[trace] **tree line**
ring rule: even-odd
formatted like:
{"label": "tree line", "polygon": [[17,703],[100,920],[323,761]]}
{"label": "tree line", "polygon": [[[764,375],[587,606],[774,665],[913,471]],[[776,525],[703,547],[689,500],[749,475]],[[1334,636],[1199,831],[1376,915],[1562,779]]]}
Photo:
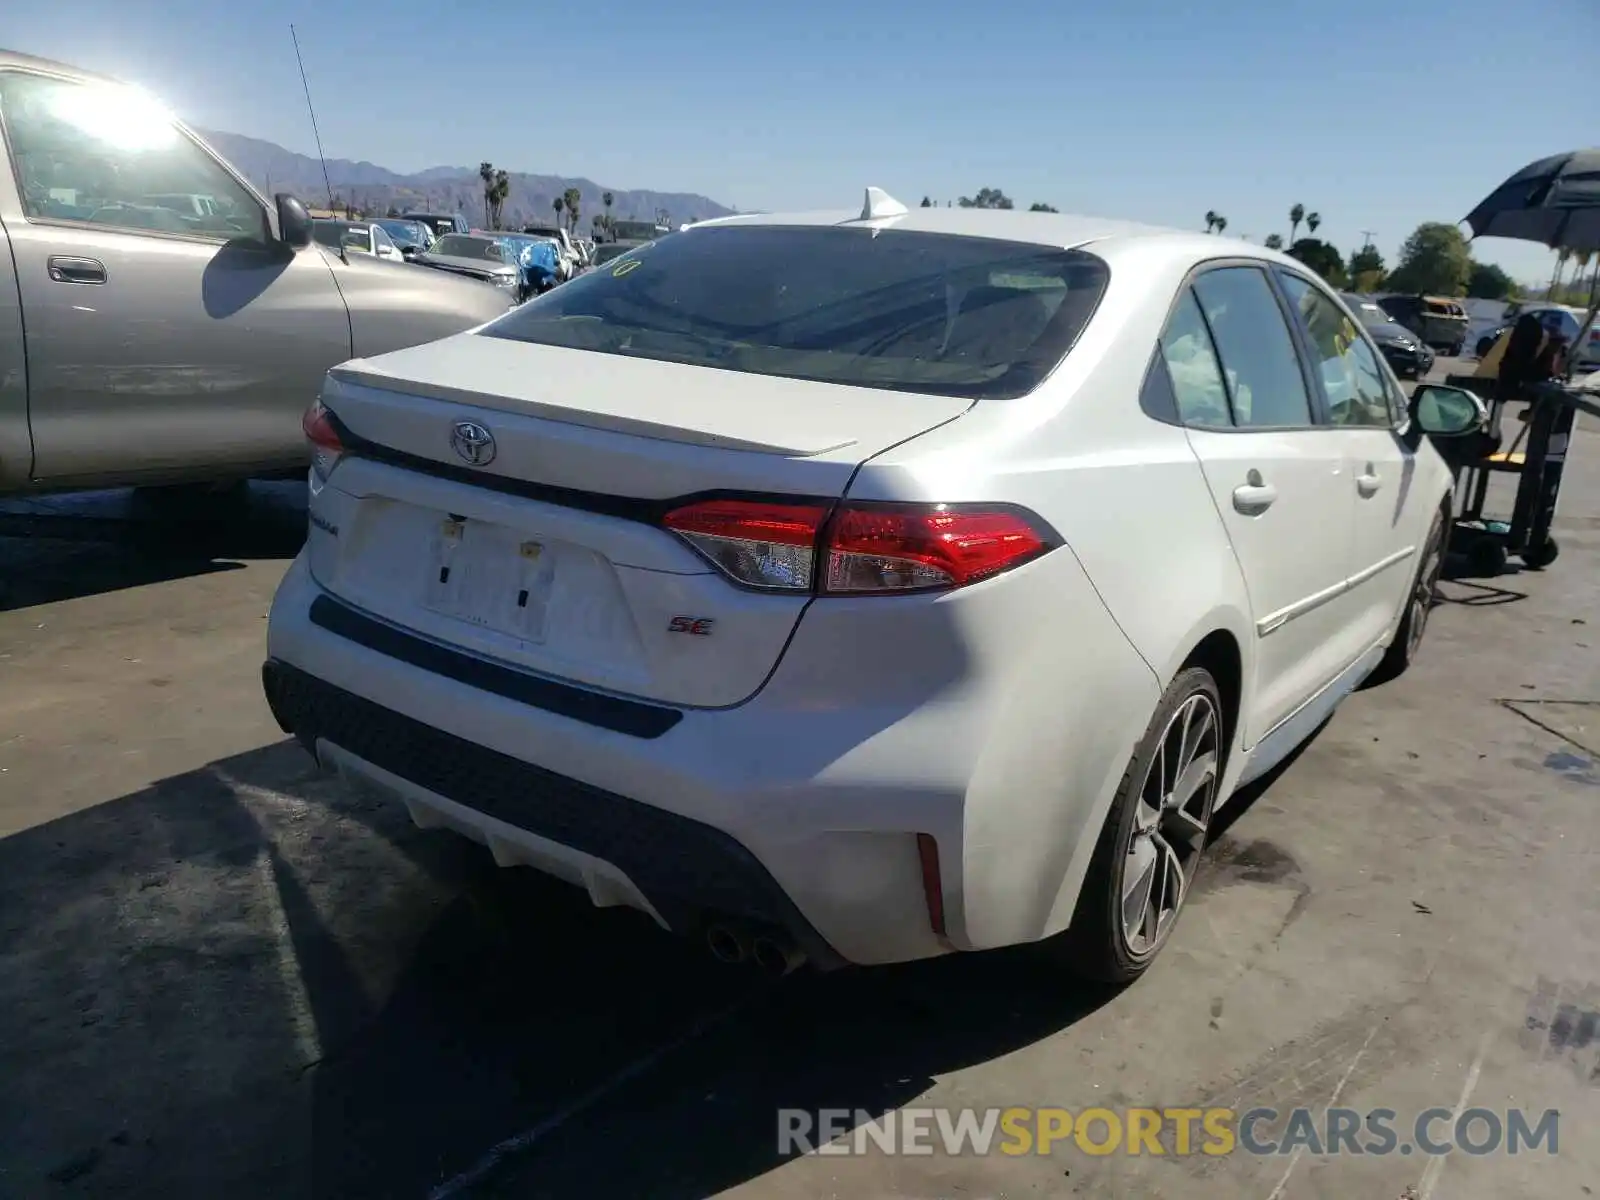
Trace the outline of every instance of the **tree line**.
{"label": "tree line", "polygon": [[[1391,271],[1380,252],[1369,242],[1347,254],[1315,235],[1323,221],[1321,214],[1297,202],[1288,209],[1288,234],[1268,233],[1262,244],[1296,258],[1336,288],[1364,293],[1387,292],[1495,299],[1515,299],[1522,290],[1501,267],[1476,261],[1466,238],[1455,224],[1428,221],[1418,226],[1401,246],[1398,262]],[[1600,265],[1591,254],[1559,250],[1554,274],[1544,294],[1555,303],[1586,304],[1600,277]],[[953,203],[956,207],[1013,210],[1016,203],[999,188],[983,187],[974,196],[962,196]],[[1228,217],[1214,209],[1203,214],[1205,233],[1221,235],[1228,229]],[[1028,211],[1057,212],[1052,205],[1035,201]],[[924,196],[921,207],[936,207],[932,198]],[[1569,266],[1574,270],[1569,280],[1562,280]]]}

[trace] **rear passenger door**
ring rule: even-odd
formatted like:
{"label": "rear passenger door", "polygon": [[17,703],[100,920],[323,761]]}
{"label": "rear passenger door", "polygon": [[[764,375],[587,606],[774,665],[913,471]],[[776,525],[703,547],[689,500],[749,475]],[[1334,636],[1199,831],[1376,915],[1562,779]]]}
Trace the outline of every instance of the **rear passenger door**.
{"label": "rear passenger door", "polygon": [[1245,579],[1256,632],[1253,710],[1245,714],[1245,735],[1252,745],[1334,679],[1360,653],[1344,599],[1353,546],[1353,500],[1343,444],[1319,421],[1319,411],[1283,306],[1264,269],[1253,265],[1227,265],[1205,269],[1183,292],[1161,340],[1182,418]]}

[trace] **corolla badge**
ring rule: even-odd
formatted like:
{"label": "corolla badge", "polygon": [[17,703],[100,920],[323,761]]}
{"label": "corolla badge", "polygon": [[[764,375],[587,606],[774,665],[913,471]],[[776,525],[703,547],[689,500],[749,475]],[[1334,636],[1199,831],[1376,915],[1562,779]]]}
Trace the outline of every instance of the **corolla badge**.
{"label": "corolla badge", "polygon": [[451,444],[458,456],[471,465],[480,467],[488,464],[495,458],[497,447],[494,435],[484,426],[474,421],[458,421],[453,425],[450,438]]}

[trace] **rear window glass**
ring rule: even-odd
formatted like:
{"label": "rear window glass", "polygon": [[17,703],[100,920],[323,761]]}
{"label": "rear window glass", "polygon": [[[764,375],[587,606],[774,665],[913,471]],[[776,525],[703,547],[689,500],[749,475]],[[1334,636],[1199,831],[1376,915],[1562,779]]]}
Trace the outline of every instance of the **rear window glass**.
{"label": "rear window glass", "polygon": [[1087,252],[982,238],[856,227],[715,226],[666,236],[514,310],[482,331],[487,336],[739,371],[849,385],[973,397],[1009,397],[1029,392],[1061,361],[1092,315],[1109,278],[1106,264]]}
{"label": "rear window glass", "polygon": [[430,250],[432,254],[442,257],[456,257],[499,262],[505,261],[501,244],[498,240],[455,234],[447,234],[439,239]]}

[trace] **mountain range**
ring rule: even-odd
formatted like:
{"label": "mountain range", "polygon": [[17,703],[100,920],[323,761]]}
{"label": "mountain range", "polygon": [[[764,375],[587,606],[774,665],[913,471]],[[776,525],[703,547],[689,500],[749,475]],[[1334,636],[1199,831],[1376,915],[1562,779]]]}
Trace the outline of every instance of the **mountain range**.
{"label": "mountain range", "polygon": [[[320,160],[260,139],[227,132],[199,130],[203,137],[264,193],[292,192],[314,207],[327,206],[330,185],[337,205],[350,204],[372,214],[390,210],[461,213],[473,227],[484,224],[483,187],[476,168],[442,166],[404,175],[366,161],[328,159],[326,183]],[[515,172],[509,174],[510,190],[502,211],[502,224],[513,229],[529,222],[551,220],[555,202],[570,188],[577,188],[581,198],[577,228],[587,233],[591,217],[605,212],[602,197],[607,190],[613,194],[612,217],[647,220],[664,210],[672,224],[732,214],[733,210],[702,195],[604,186],[586,178]]]}

